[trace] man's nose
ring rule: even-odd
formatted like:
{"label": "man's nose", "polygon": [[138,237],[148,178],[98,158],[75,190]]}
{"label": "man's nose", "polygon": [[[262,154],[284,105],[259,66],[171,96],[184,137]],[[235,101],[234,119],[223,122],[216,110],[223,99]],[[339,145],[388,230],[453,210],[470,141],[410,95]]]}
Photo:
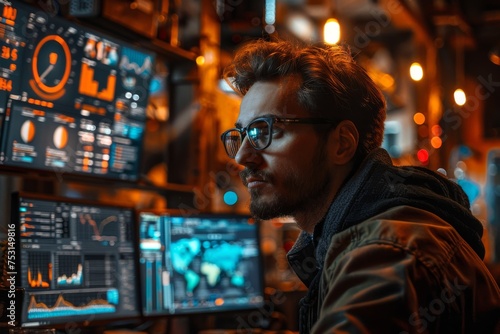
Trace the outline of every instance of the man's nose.
{"label": "man's nose", "polygon": [[261,156],[260,151],[256,150],[250,143],[247,135],[243,141],[235,157],[235,161],[239,164],[245,166],[254,166],[258,164],[262,157]]}

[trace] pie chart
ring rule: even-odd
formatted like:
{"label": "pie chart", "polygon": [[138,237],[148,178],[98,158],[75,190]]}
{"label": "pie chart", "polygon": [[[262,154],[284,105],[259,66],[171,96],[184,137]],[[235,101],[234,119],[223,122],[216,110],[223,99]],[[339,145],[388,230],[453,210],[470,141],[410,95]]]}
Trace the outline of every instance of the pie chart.
{"label": "pie chart", "polygon": [[28,143],[32,141],[34,137],[35,133],[35,127],[33,122],[29,120],[26,120],[21,127],[20,135],[21,135],[22,140],[26,143]]}
{"label": "pie chart", "polygon": [[58,149],[62,149],[66,146],[68,139],[68,133],[65,127],[61,126],[58,126],[54,132],[53,139],[54,144]]}

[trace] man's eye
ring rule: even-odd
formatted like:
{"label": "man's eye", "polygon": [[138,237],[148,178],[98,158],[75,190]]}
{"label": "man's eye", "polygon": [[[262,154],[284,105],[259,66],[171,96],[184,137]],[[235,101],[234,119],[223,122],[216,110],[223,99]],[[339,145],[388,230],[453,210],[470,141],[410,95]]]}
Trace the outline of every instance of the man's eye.
{"label": "man's eye", "polygon": [[283,133],[284,129],[279,125],[275,125],[272,130],[272,134],[275,135]]}

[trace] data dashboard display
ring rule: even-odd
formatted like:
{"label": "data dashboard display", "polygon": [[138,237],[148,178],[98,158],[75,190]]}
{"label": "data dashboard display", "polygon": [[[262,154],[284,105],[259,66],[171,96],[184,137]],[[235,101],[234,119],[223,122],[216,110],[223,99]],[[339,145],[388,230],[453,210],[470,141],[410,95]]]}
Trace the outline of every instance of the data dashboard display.
{"label": "data dashboard display", "polygon": [[1,141],[0,165],[64,173],[95,176],[115,179],[134,180],[138,177],[150,83],[153,73],[154,54],[75,24],[25,5],[0,1],[0,120]]}
{"label": "data dashboard display", "polygon": [[237,311],[261,307],[264,301],[263,292],[263,272],[260,253],[258,225],[250,221],[248,217],[240,216],[209,215],[183,217],[185,216],[142,212],[140,216],[140,269],[142,281],[143,314],[149,315],[181,314],[226,311]]}
{"label": "data dashboard display", "polygon": [[112,206],[88,204],[72,200],[50,199],[34,196],[13,194],[13,222],[17,227],[17,239],[19,244],[18,273],[16,282],[18,286],[25,289],[25,295],[20,312],[20,326],[41,326],[74,322],[79,323],[140,316],[140,298],[137,291],[136,259],[133,233],[134,225],[133,209]]}

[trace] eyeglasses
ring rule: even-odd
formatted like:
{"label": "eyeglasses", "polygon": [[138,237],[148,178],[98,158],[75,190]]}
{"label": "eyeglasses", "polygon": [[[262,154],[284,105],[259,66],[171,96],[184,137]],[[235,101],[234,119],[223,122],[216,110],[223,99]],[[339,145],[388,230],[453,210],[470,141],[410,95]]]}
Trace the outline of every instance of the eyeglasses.
{"label": "eyeglasses", "polygon": [[331,119],[317,118],[282,118],[271,116],[266,117],[260,117],[253,120],[245,128],[235,128],[227,130],[221,135],[221,139],[225,148],[226,152],[230,158],[234,158],[239,150],[245,137],[248,136],[248,139],[252,147],[256,150],[264,150],[271,145],[273,134],[273,123],[280,123],[303,124],[336,124],[340,121]]}

